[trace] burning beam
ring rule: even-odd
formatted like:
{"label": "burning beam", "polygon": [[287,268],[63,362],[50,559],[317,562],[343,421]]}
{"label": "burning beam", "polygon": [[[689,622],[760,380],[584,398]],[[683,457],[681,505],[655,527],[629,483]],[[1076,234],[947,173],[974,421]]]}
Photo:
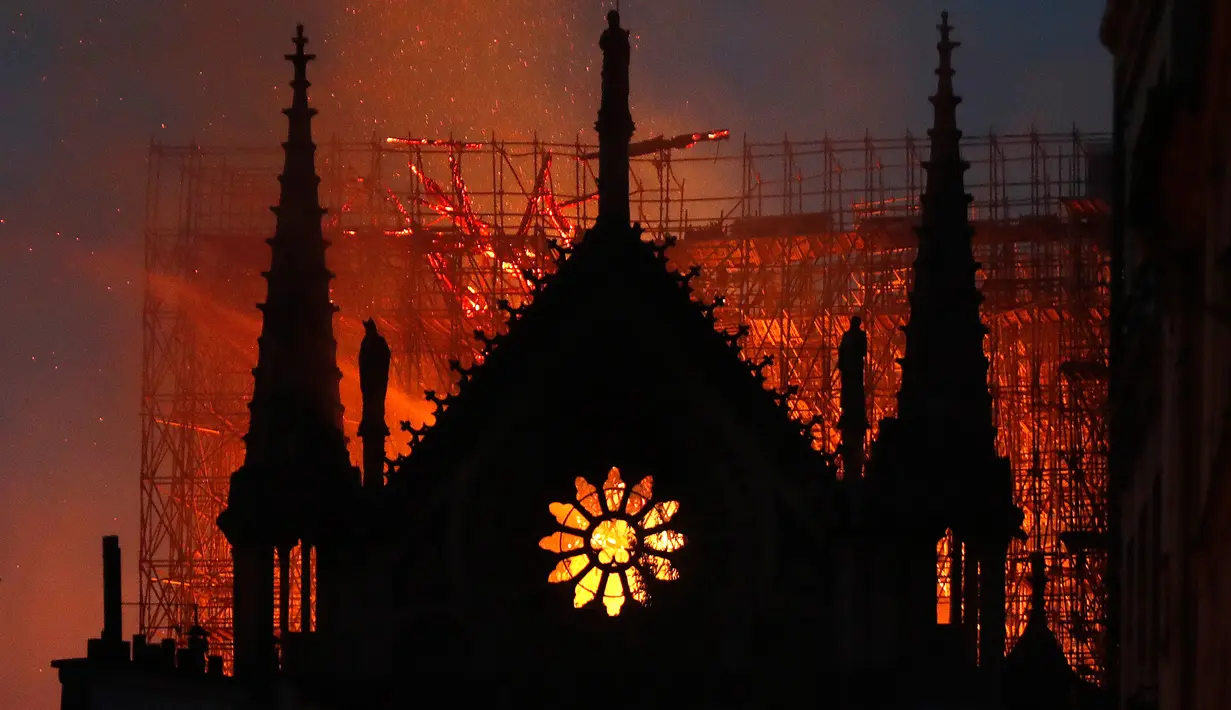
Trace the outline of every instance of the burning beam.
{"label": "burning beam", "polygon": [[433,147],[447,147],[461,149],[481,149],[484,145],[480,143],[458,141],[447,139],[405,138],[389,137],[384,140],[387,145],[406,147],[416,147],[420,146]]}
{"label": "burning beam", "polygon": [[[681,134],[671,138],[661,136],[630,144],[629,149],[629,157],[637,157],[659,152],[675,149],[688,149],[702,142],[715,142],[729,140],[730,132],[727,128],[710,132]],[[590,160],[597,159],[599,154],[595,152],[582,155],[583,159]]]}

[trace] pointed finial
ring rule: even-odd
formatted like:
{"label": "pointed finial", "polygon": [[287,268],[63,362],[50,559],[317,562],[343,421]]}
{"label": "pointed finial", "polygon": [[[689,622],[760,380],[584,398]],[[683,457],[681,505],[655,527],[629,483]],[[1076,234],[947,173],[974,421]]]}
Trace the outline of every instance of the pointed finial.
{"label": "pointed finial", "polygon": [[[953,79],[955,74],[952,63],[953,50],[961,45],[951,40],[951,28],[946,11],[942,16],[942,24],[936,26],[941,35],[941,41],[937,45],[939,60],[935,73],[938,79],[936,93],[928,99],[934,106],[934,125],[928,132],[931,142],[930,156],[924,165],[928,175],[926,193],[949,193],[954,196],[965,194],[961,177],[969,166],[960,156],[961,131],[957,127],[956,109],[962,99],[954,93]],[[964,214],[966,202],[961,205]],[[933,213],[938,206],[934,205]]]}
{"label": "pointed finial", "polygon": [[948,67],[952,50],[960,46],[962,43],[952,41],[951,34],[954,28],[949,22],[949,13],[945,11],[941,13],[942,23],[936,26],[941,35],[941,39],[938,45],[941,55],[941,62],[943,67]]}
{"label": "pointed finial", "polygon": [[292,40],[296,46],[298,56],[304,56],[304,49],[308,41],[304,34],[304,25],[301,23],[297,25],[297,34]]}
{"label": "pointed finial", "polygon": [[298,69],[306,66],[307,62],[311,61],[315,59],[315,55],[305,53],[305,46],[309,41],[304,33],[304,25],[301,23],[296,26],[296,35],[291,39],[296,48],[296,53],[285,55],[285,59],[293,63]]}

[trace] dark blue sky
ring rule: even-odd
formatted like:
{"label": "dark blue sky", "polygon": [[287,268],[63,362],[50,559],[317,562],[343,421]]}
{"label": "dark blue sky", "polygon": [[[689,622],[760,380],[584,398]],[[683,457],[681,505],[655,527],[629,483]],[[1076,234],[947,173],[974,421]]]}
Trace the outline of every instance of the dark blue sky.
{"label": "dark blue sky", "polygon": [[[305,21],[321,60],[314,66],[313,102],[322,110],[317,133],[366,138],[373,130],[482,137],[485,130],[570,136],[593,122],[602,3],[597,0],[457,0],[446,7],[398,0],[218,0],[174,3],[163,0],[8,0],[0,11],[0,281],[7,306],[0,314],[0,609],[0,707],[52,708],[58,702],[50,658],[82,653],[86,637],[100,629],[99,535],[114,532],[124,536],[126,600],[136,600],[142,214],[148,141],[277,144],[289,68],[281,60],[296,21]],[[1110,59],[1096,42],[1101,0],[627,0],[623,16],[638,38],[634,58],[634,112],[642,135],[723,126],[759,138],[888,135],[927,128],[938,15],[945,4],[963,46],[956,57],[962,126],[970,133],[1040,129],[1109,129]]]}

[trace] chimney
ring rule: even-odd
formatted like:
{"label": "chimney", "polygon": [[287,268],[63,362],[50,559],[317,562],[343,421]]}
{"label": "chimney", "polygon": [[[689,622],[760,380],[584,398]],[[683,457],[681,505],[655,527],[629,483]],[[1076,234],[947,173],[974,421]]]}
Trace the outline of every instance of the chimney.
{"label": "chimney", "polygon": [[103,540],[103,589],[104,621],[102,639],[105,644],[109,645],[122,643],[122,606],[121,583],[121,553],[118,536],[105,536]]}
{"label": "chimney", "polygon": [[160,671],[167,672],[173,672],[176,667],[176,654],[177,648],[175,640],[170,638],[163,638],[158,647],[158,661],[157,665]]}
{"label": "chimney", "polygon": [[149,647],[147,643],[147,636],[144,634],[135,634],[132,638],[132,662],[139,668],[146,668],[149,663]]}
{"label": "chimney", "polygon": [[[189,630],[187,646],[183,657],[185,661],[180,665],[187,666],[183,670],[192,675],[203,675],[207,673],[209,648],[208,633],[199,623],[199,619],[194,618],[194,624]],[[196,613],[194,609],[194,617],[196,617]]]}

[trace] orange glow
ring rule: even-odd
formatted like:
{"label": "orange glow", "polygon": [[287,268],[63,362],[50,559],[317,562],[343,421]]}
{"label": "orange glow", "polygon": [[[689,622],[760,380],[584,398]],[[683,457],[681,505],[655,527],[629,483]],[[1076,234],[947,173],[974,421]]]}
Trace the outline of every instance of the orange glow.
{"label": "orange glow", "polygon": [[640,558],[640,564],[644,567],[648,568],[655,577],[660,580],[666,581],[678,579],[679,573],[668,559],[657,555],[645,554]]}
{"label": "orange glow", "polygon": [[393,137],[385,138],[385,142],[390,145],[401,146],[422,146],[447,147],[465,149],[481,149],[484,145],[479,143],[455,141],[448,139],[401,138]]}
{"label": "orange glow", "polygon": [[645,584],[642,576],[639,570],[635,567],[628,567],[624,572],[629,591],[634,600],[643,605],[647,605],[649,597],[645,589]]}
{"label": "orange glow", "polygon": [[[636,485],[625,501],[626,486],[617,467],[608,472],[602,491],[603,508],[599,506],[599,489],[581,477],[575,480],[576,496],[581,508],[565,503],[551,503],[549,508],[557,523],[570,530],[585,531],[593,528],[585,554],[573,554],[585,545],[583,538],[563,529],[540,540],[539,547],[562,557],[548,576],[548,583],[561,583],[574,580],[587,569],[575,585],[573,603],[576,608],[585,607],[602,593],[602,602],[609,617],[619,615],[628,596],[643,606],[651,601],[642,573],[642,568],[658,581],[671,581],[679,578],[679,571],[665,555],[676,552],[687,544],[684,534],[668,530],[646,535],[639,540],[639,532],[667,523],[680,507],[677,501],[666,501],[656,504],[637,522],[636,517],[650,498],[653,480],[648,476]],[[585,517],[588,512],[597,522]]]}
{"label": "orange glow", "polygon": [[723,130],[713,131],[706,133],[695,133],[691,135],[692,142],[684,147],[694,147],[697,143],[705,141],[714,141],[725,140],[730,137],[730,131],[724,128]]}
{"label": "orange glow", "polygon": [[[584,546],[585,542],[582,537],[570,533],[558,532],[542,539],[539,544],[543,549],[553,552],[560,553],[570,552],[579,549]],[[600,534],[596,531],[595,535]]]}
{"label": "orange glow", "polygon": [[644,545],[651,550],[668,553],[673,552],[684,546],[684,539],[681,534],[670,531],[662,531],[646,536],[643,541]]}
{"label": "orange glow", "polygon": [[602,572],[599,568],[595,567],[590,569],[578,583],[575,588],[574,599],[574,607],[579,609],[589,604],[596,597],[602,578]]}
{"label": "orange glow", "polygon": [[642,520],[642,527],[647,530],[652,530],[663,524],[668,523],[677,511],[679,506],[678,502],[671,501],[655,504]]}
{"label": "orange glow", "polygon": [[596,554],[599,564],[606,565],[622,565],[627,564],[636,545],[636,530],[624,520],[618,519],[607,519],[600,522],[596,527],[590,541],[591,547]]}
{"label": "orange glow", "polygon": [[[572,556],[558,562],[556,567],[549,576],[549,582],[556,583],[568,581],[572,579],[589,565],[589,556],[582,554]],[[543,547],[551,551],[558,551],[553,547]],[[544,546],[542,542],[539,546]]]}
{"label": "orange glow", "polygon": [[937,542],[937,623],[944,624],[951,623],[952,615],[952,597],[950,573],[951,565],[950,549],[954,542],[951,529]]}
{"label": "orange glow", "polygon": [[[258,311],[247,313],[223,303],[188,281],[151,274],[151,288],[163,297],[176,299],[190,306],[187,316],[199,327],[210,334],[225,350],[223,357],[236,363],[236,369],[254,366],[256,359],[256,341],[262,329]],[[336,331],[339,354],[338,367],[342,372],[341,395],[346,412],[361,412],[362,397],[357,363],[359,346],[364,332],[359,318],[339,316]],[[408,419],[423,420],[427,415],[428,406],[418,394],[413,396],[391,382],[387,395],[386,421],[392,432],[397,430],[397,422]],[[246,420],[237,417],[222,420],[221,426],[210,427],[199,423],[165,420],[161,423],[175,427],[190,427],[202,433],[241,432],[246,431]],[[357,464],[361,459],[362,441],[357,437],[358,416],[344,419],[344,429],[348,437],[352,462]],[[392,456],[400,447],[392,436],[386,451]]]}
{"label": "orange glow", "polygon": [[575,484],[577,495],[577,499],[591,516],[598,517],[602,516],[602,511],[598,498],[597,488],[589,483],[583,477],[576,477]]}
{"label": "orange glow", "polygon": [[635,486],[630,494],[629,499],[626,505],[626,513],[629,515],[635,515],[639,513],[647,502],[652,498],[652,479],[647,477]]}
{"label": "orange glow", "polygon": [[[824,171],[794,166],[826,151],[817,141],[789,156],[790,170],[758,157],[744,164],[739,150],[633,159],[634,215],[652,237],[673,233],[682,239],[668,254],[672,268],[703,267],[694,284],[700,301],[722,294],[728,303],[715,311],[718,329],[750,328],[741,350],[750,363],[772,354],[766,387],[799,386],[788,406],[793,417],[818,417],[813,446],[832,452],[838,443],[839,400],[834,355],[850,315],[863,315],[868,334],[867,407],[870,443],[882,419],[895,411],[914,244],[909,222],[919,209],[918,189],[891,174],[905,145],[876,140],[868,166],[860,167],[868,141],[847,141]],[[469,335],[478,327],[493,336],[508,327],[499,299],[515,307],[529,303],[533,289],[523,270],[539,277],[553,268],[547,238],[568,245],[593,223],[594,164],[583,159],[590,146],[567,144],[470,143],[408,138],[363,145],[361,153],[322,145],[322,198],[331,210],[326,219],[339,315],[336,324],[346,429],[355,461],[360,397],[354,363],[364,317],[375,316],[394,350],[388,418],[390,456],[407,453],[409,442],[396,423],[431,424],[433,406],[422,401],[420,390],[456,391],[446,358],[483,359]],[[1019,636],[1026,619],[1028,549],[1043,549],[1053,570],[1051,620],[1069,660],[1089,678],[1097,673],[1102,620],[1102,559],[1067,551],[1059,539],[1066,531],[1100,531],[1105,481],[1104,379],[1086,372],[1105,357],[1106,263],[1095,230],[1054,239],[1068,224],[1010,225],[1003,211],[998,223],[977,226],[976,253],[987,300],[983,308],[999,449],[1013,463],[1015,501],[1025,509],[1029,543],[1013,543],[1006,572],[1009,639]],[[237,193],[222,213],[241,223],[203,223],[193,234],[202,271],[166,278],[152,274],[154,296],[182,302],[196,331],[192,354],[163,368],[212,379],[178,400],[206,405],[155,410],[159,398],[148,398],[150,428],[194,448],[174,453],[193,467],[178,471],[207,495],[178,503],[173,490],[148,506],[196,526],[181,539],[203,541],[189,558],[205,561],[177,577],[185,566],[172,559],[150,575],[192,590],[212,633],[225,645],[229,623],[229,556],[212,522],[226,494],[226,477],[239,465],[258,322],[252,304],[262,299],[259,270],[268,266],[264,249],[225,245],[260,244],[277,181],[269,179]],[[677,509],[653,501],[650,479],[619,490],[580,479],[572,524],[573,538],[555,537],[557,562],[593,554],[588,544],[596,525],[611,515],[610,495],[642,538],[621,583],[627,597],[641,593],[631,574],[654,586],[658,566],[644,554],[668,555],[674,538],[659,535]],[[790,224],[765,234],[740,231],[738,223],[824,209],[835,222],[809,231]],[[189,594],[159,596],[160,629],[173,628]],[[947,620],[947,573],[938,555],[937,614]],[[202,170],[209,183],[231,184],[230,173]],[[754,152],[786,156],[782,148],[759,143]],[[607,596],[605,577],[592,584],[594,599]],[[176,214],[159,229],[172,230],[190,216]],[[194,206],[191,217],[205,219],[209,198]],[[588,566],[559,576],[575,584]],[[996,229],[1018,229],[1011,240],[995,237]],[[150,341],[152,353],[180,335]],[[682,134],[690,142],[726,132]],[[995,214],[985,203],[978,214]]]}
{"label": "orange glow", "polygon": [[609,616],[617,616],[620,612],[625,600],[624,590],[620,575],[616,574],[607,574],[604,592],[603,603]]}
{"label": "orange glow", "polygon": [[612,468],[604,485],[603,489],[607,512],[619,512],[622,506],[625,486],[624,482],[620,478],[617,468]]}
{"label": "orange glow", "polygon": [[586,518],[576,507],[570,504],[552,503],[550,506],[551,513],[555,516],[557,523],[576,530],[587,530],[591,524]]}

